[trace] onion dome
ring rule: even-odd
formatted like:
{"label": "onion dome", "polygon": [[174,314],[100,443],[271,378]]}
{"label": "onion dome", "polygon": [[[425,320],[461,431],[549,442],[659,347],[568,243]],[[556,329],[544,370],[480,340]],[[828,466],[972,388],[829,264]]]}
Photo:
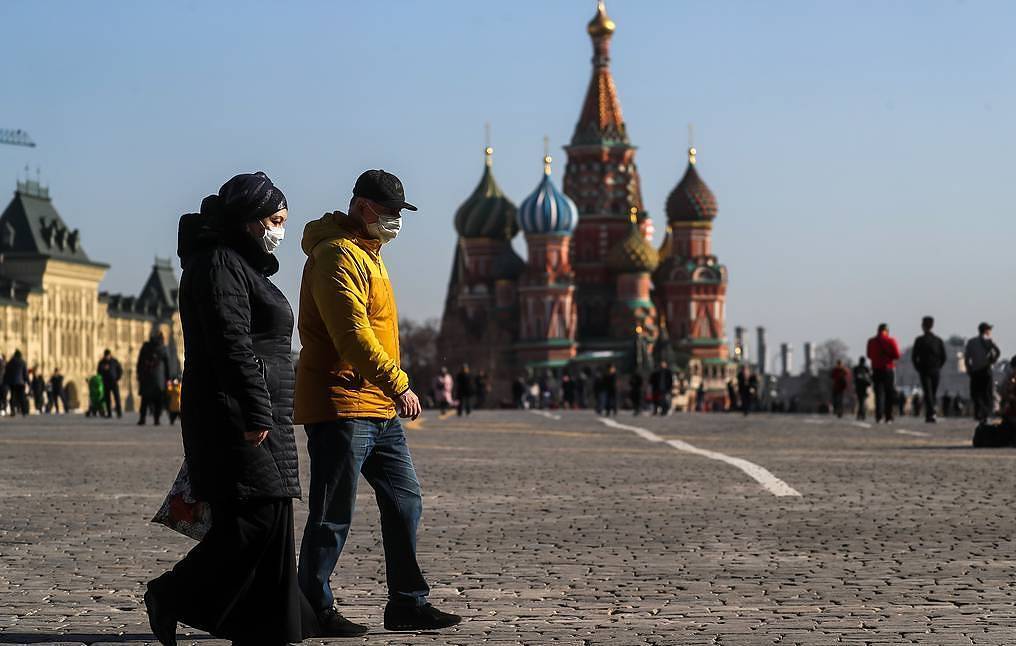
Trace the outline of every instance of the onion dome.
{"label": "onion dome", "polygon": [[689,150],[689,161],[687,169],[683,177],[667,199],[666,206],[668,221],[673,222],[710,222],[715,218],[718,210],[715,196],[698,174],[696,168],[696,149],[692,146]]}
{"label": "onion dome", "polygon": [[666,228],[666,232],[662,243],[658,251],[658,255],[661,260],[670,256],[673,250],[673,245],[672,228],[669,223]]}
{"label": "onion dome", "polygon": [[574,229],[578,220],[578,210],[574,202],[557,188],[551,180],[551,157],[547,154],[544,158],[544,175],[537,187],[521,204],[518,211],[519,224],[526,234],[550,234],[569,235]]}
{"label": "onion dome", "polygon": [[494,259],[491,266],[491,275],[495,281],[502,280],[514,281],[520,277],[526,267],[526,263],[514,250],[510,244],[506,244],[504,248]]}
{"label": "onion dome", "polygon": [[652,273],[657,267],[659,263],[659,255],[656,249],[646,240],[637,223],[637,207],[631,207],[631,226],[628,235],[610,250],[605,258],[609,269],[619,273]]}
{"label": "onion dome", "polygon": [[485,150],[485,168],[479,183],[472,193],[458,209],[455,215],[455,227],[459,235],[464,238],[487,238],[503,240],[511,240],[518,233],[517,212],[516,206],[505,195],[494,179],[492,172],[492,148],[488,146]]}
{"label": "onion dome", "polygon": [[598,38],[612,35],[616,28],[615,23],[607,16],[604,1],[599,0],[597,6],[597,13],[587,26],[587,30],[590,36],[594,38]]}

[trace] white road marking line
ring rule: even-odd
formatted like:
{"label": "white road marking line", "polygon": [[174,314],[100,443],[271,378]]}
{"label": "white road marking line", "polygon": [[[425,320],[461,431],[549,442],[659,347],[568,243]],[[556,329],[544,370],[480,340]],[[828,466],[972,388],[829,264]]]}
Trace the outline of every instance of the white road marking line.
{"label": "white road marking line", "polygon": [[869,423],[859,421],[855,421],[850,423],[853,424],[851,425],[858,427],[868,429],[872,428],[872,425]]}
{"label": "white road marking line", "polygon": [[550,419],[557,420],[561,419],[560,415],[553,414],[546,411],[534,409],[529,409],[529,412],[546,417]]}
{"label": "white road marking line", "polygon": [[803,422],[808,424],[823,425],[827,423],[827,421],[819,419],[809,418],[802,420],[805,421]]}
{"label": "white road marking line", "polygon": [[895,433],[919,437],[928,437],[930,436],[927,432],[915,431],[904,429],[895,429]]}
{"label": "white road marking line", "polygon": [[774,495],[779,497],[788,496],[802,496],[799,492],[764,468],[743,458],[732,457],[718,452],[701,449],[681,440],[667,440],[646,429],[620,423],[608,418],[599,418],[601,422],[610,427],[632,431],[650,442],[664,442],[674,448],[686,452],[726,463],[736,467],[758,482],[767,490]]}

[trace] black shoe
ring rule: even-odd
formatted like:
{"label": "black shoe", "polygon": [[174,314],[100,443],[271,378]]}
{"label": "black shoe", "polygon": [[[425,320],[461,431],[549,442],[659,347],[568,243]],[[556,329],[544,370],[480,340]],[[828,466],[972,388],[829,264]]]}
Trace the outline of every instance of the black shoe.
{"label": "black shoe", "polygon": [[176,630],[177,622],[164,601],[158,598],[150,583],[144,597],[144,601],[151,629],[158,642],[165,646],[176,646]]}
{"label": "black shoe", "polygon": [[354,623],[348,620],[333,607],[320,612],[317,617],[320,630],[317,636],[322,637],[355,637],[364,635],[369,630],[367,626]]}
{"label": "black shoe", "polygon": [[389,603],[386,607],[384,617],[384,626],[387,631],[411,631],[434,630],[451,627],[461,622],[461,616],[440,611],[429,603],[421,607],[409,606],[398,606]]}

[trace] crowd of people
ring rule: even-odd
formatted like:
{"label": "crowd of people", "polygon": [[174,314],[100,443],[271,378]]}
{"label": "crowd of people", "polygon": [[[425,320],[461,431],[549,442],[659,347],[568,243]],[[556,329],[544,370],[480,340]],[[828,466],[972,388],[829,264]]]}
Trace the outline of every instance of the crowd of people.
{"label": "crowd of people", "polygon": [[[22,352],[16,349],[8,360],[0,353],[0,416],[9,416],[37,414],[67,414],[70,397],[61,368],[56,368],[47,379],[37,365],[30,368]],[[138,354],[136,373],[138,380],[138,391],[141,399],[139,425],[145,424],[150,413],[155,425],[160,424],[163,411],[167,411],[171,424],[179,417],[182,385],[178,375],[171,375],[171,364],[163,333],[157,331],[142,346]],[[125,406],[121,398],[120,384],[124,375],[122,364],[107,348],[98,363],[95,372],[86,378],[87,400],[84,404],[85,415],[89,417],[122,418]]]}
{"label": "crowd of people", "polygon": [[[832,391],[833,413],[844,416],[844,398],[852,383],[855,395],[857,420],[866,420],[869,397],[874,397],[874,417],[876,423],[892,423],[895,417],[904,415],[908,407],[913,415],[923,415],[927,423],[935,423],[938,416],[961,416],[969,413],[980,422],[985,422],[995,414],[998,394],[1004,399],[1006,379],[998,392],[995,387],[995,368],[1001,356],[1001,351],[992,339],[992,325],[982,322],[978,327],[978,334],[966,342],[963,355],[965,370],[969,380],[969,400],[958,394],[946,392],[939,398],[941,372],[948,359],[944,341],[933,332],[934,318],[926,315],[921,322],[922,333],[915,340],[911,350],[911,360],[920,378],[921,388],[908,396],[896,385],[896,370],[901,354],[898,341],[891,335],[887,323],[879,324],[875,335],[868,340],[865,354],[850,371],[840,359],[830,373]],[[1016,362],[1015,356],[1010,365]]]}

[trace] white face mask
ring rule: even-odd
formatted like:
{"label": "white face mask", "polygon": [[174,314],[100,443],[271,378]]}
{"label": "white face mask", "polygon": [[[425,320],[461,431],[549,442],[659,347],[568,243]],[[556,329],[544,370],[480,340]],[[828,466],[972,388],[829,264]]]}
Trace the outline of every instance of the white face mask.
{"label": "white face mask", "polygon": [[374,238],[379,240],[383,243],[390,242],[396,238],[401,228],[402,219],[401,215],[393,215],[381,213],[375,215],[379,218],[377,222],[367,224],[366,227],[368,233]]}
{"label": "white face mask", "polygon": [[285,230],[282,226],[275,228],[269,228],[265,227],[263,235],[259,240],[262,250],[272,255],[280,245],[285,235]]}

